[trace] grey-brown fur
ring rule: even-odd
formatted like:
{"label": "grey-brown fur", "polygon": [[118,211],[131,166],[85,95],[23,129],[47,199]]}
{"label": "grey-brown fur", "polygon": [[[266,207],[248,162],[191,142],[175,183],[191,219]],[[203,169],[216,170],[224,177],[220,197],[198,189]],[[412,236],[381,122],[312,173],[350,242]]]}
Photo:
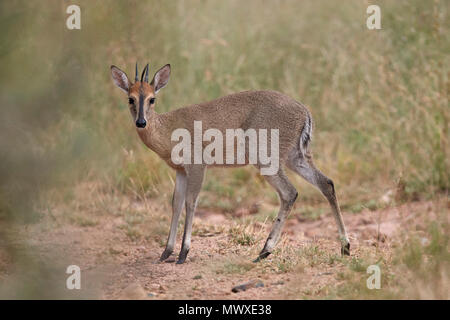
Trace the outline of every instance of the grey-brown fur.
{"label": "grey-brown fur", "polygon": [[[167,84],[170,73],[170,65],[166,65],[156,73],[151,83],[136,81],[133,85],[121,70],[113,66],[111,68],[114,82],[131,97],[144,104],[145,128],[137,128],[137,132],[145,145],[155,152],[170,166],[176,170],[176,184],[172,201],[173,215],[169,236],[166,248],[161,257],[162,262],[172,254],[175,243],[177,224],[184,205],[186,209],[186,219],[182,247],[177,263],[183,263],[189,251],[194,213],[207,165],[187,164],[174,164],[171,159],[171,151],[176,142],[171,141],[172,131],[183,127],[193,133],[194,121],[202,121],[203,131],[212,128],[220,130],[224,136],[226,129],[272,129],[279,129],[279,171],[274,175],[264,177],[277,192],[281,203],[279,213],[263,249],[256,260],[263,259],[270,254],[279,238],[285,221],[297,197],[298,193],[285,174],[284,167],[291,169],[319,189],[327,199],[330,204],[338,225],[343,254],[349,254],[349,243],[340,211],[332,181],[315,168],[309,148],[312,135],[313,124],[310,112],[304,105],[281,93],[274,91],[247,91],[229,95],[207,102],[192,105],[161,114],[156,113],[154,105],[147,102],[163,87]],[[131,105],[131,112],[135,122],[138,118]],[[214,164],[213,166],[239,166],[226,164],[220,165]],[[270,147],[270,135],[268,135],[268,144]],[[224,159],[226,156],[226,151],[224,146]]]}

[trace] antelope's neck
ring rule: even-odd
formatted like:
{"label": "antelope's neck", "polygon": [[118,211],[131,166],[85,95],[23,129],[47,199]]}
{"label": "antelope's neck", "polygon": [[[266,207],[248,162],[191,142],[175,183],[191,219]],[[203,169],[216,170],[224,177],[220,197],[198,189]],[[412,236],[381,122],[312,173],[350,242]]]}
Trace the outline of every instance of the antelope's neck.
{"label": "antelope's neck", "polygon": [[143,129],[137,129],[137,133],[145,145],[160,156],[160,157],[165,158],[167,157],[167,153],[171,151],[167,149],[170,148],[170,141],[171,133],[167,131],[167,127],[163,123],[163,118],[158,114],[154,113],[151,117],[147,123],[147,126]]}

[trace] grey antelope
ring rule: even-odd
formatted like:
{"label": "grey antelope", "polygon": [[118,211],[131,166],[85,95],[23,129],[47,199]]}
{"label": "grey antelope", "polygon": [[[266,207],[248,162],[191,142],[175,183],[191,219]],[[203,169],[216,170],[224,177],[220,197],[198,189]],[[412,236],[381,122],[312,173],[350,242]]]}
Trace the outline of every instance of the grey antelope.
{"label": "grey antelope", "polygon": [[[186,128],[190,133],[194,133],[194,121],[202,121],[202,131],[212,127],[223,133],[228,129],[277,129],[279,142],[279,168],[275,174],[263,176],[277,192],[281,202],[279,212],[263,248],[255,262],[265,258],[270,254],[279,238],[285,221],[298,195],[297,191],[285,174],[284,166],[298,174],[311,184],[319,189],[329,202],[337,224],[341,243],[341,254],[350,255],[350,245],[338,203],[333,182],[315,167],[310,150],[310,143],[312,135],[313,123],[310,112],[304,105],[281,93],[273,91],[247,91],[228,95],[212,101],[192,105],[161,114],[155,111],[156,94],[168,83],[171,69],[169,63],[156,72],[150,83],[148,79],[148,63],[138,80],[138,68],[136,63],[136,72],[133,84],[124,72],[115,66],[111,66],[112,77],[116,85],[127,94],[131,115],[137,129],[137,133],[146,146],[158,154],[169,166],[176,170],[176,179],[172,203],[172,219],[167,243],[159,261],[164,261],[173,253],[179,218],[184,206],[187,210],[181,250],[177,262],[179,264],[184,263],[190,248],[193,219],[198,197],[207,167],[212,166],[234,167],[248,164],[248,149],[245,145],[245,164],[210,164],[174,163],[170,152],[176,143],[170,138],[175,129]],[[259,169],[265,165],[259,162],[253,165]]]}

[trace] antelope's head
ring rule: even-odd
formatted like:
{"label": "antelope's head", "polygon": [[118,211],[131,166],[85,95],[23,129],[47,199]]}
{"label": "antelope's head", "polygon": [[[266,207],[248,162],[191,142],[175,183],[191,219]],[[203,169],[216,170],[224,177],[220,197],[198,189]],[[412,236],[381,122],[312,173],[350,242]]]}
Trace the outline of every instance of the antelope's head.
{"label": "antelope's head", "polygon": [[136,62],[135,76],[134,83],[131,83],[126,73],[115,66],[111,66],[111,72],[114,83],[128,95],[128,101],[131,114],[137,128],[142,129],[146,127],[148,121],[151,117],[155,107],[156,95],[168,82],[170,74],[170,63],[164,66],[156,72],[151,82],[148,82],[148,73],[149,65],[147,64],[143,71],[139,81],[138,74],[138,67]]}

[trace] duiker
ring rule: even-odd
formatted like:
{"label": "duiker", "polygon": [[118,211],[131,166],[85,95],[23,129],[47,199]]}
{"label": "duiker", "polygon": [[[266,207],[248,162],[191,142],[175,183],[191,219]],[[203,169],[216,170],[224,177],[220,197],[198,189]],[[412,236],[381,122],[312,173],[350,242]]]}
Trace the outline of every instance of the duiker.
{"label": "duiker", "polygon": [[[228,95],[212,101],[196,104],[159,114],[155,111],[156,95],[168,82],[171,70],[169,63],[156,72],[150,83],[148,79],[148,63],[139,79],[137,64],[135,78],[133,83],[124,72],[115,66],[111,66],[112,77],[116,85],[127,94],[131,114],[139,136],[145,145],[155,152],[171,167],[176,171],[176,179],[172,202],[172,219],[167,244],[159,260],[164,261],[173,253],[178,223],[183,207],[187,207],[182,247],[176,263],[184,263],[190,248],[193,219],[197,201],[207,167],[214,166],[236,167],[243,164],[216,163],[212,164],[175,163],[170,155],[175,143],[171,138],[173,132],[179,128],[187,129],[192,135],[194,131],[194,121],[201,121],[203,131],[214,127],[225,135],[227,129],[241,129],[245,132],[250,129],[278,130],[278,153],[279,168],[275,174],[263,176],[277,192],[281,202],[279,212],[263,248],[255,262],[265,258],[270,254],[279,238],[285,221],[298,195],[297,191],[285,174],[285,168],[292,170],[321,191],[330,204],[337,224],[341,245],[341,254],[350,255],[350,245],[338,203],[333,181],[315,167],[310,149],[313,127],[312,117],[309,111],[304,105],[281,93],[273,91],[247,91]],[[259,169],[265,164],[257,163],[253,165]],[[247,146],[244,152],[249,152]]]}

